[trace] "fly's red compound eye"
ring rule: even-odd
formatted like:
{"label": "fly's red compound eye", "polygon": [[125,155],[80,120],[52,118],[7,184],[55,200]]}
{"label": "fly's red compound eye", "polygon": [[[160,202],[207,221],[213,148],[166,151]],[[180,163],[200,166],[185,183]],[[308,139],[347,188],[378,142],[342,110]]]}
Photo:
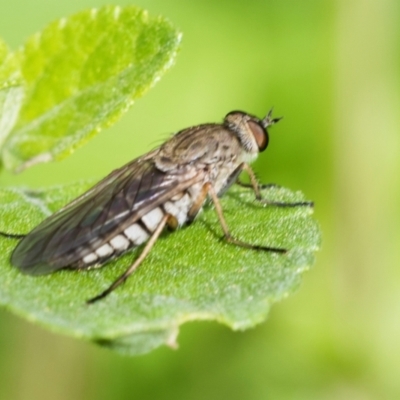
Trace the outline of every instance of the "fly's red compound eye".
{"label": "fly's red compound eye", "polygon": [[269,138],[267,130],[262,127],[259,123],[250,120],[248,123],[250,129],[255,139],[260,152],[265,150],[268,146]]}

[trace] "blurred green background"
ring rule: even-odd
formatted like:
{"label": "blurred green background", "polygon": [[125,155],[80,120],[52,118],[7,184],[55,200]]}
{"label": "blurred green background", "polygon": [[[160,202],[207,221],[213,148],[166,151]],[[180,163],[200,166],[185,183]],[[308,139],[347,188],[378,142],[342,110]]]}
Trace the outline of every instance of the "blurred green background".
{"label": "blurred green background", "polygon": [[[161,348],[147,355],[134,358],[123,357],[93,345],[49,332],[3,311],[0,322],[0,399],[187,399],[400,399],[400,294],[399,207],[400,135],[400,2],[396,0],[280,0],[214,1],[136,0],[135,4],[168,18],[185,34],[175,67],[113,127],[105,131],[69,158],[59,163],[36,166],[18,176],[2,173],[0,181],[3,185],[17,184],[39,187],[93,177],[100,177],[163,141],[171,132],[198,123],[220,121],[231,109],[241,109],[262,116],[274,105],[276,115],[284,115],[284,120],[271,131],[270,146],[254,166],[262,180],[301,190],[316,203],[315,214],[323,230],[323,245],[314,268],[306,274],[299,292],[273,307],[267,323],[244,333],[233,332],[217,323],[190,323],[181,328],[179,351]],[[30,35],[52,20],[84,9],[110,3],[99,0],[0,0],[0,34],[14,50]],[[123,0],[115,4],[134,4]]]}

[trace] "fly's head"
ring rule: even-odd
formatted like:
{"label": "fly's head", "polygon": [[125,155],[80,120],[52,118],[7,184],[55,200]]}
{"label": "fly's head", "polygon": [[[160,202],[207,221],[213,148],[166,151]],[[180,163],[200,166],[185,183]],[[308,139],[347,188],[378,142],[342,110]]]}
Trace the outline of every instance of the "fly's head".
{"label": "fly's head", "polygon": [[261,119],[242,111],[232,111],[225,116],[224,123],[230,130],[236,134],[244,150],[251,156],[256,157],[258,153],[264,151],[267,147],[269,142],[268,127],[278,122],[282,118],[272,118],[272,108],[265,118]]}

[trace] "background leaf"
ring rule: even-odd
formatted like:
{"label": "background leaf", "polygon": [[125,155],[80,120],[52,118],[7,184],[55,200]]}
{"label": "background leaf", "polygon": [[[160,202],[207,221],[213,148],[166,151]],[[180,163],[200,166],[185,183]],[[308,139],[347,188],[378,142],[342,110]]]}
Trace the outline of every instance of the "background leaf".
{"label": "background leaf", "polygon": [[[236,330],[252,327],[265,319],[271,304],[285,297],[298,286],[301,273],[313,263],[313,252],[318,248],[320,239],[318,226],[311,217],[312,209],[308,207],[278,208],[257,203],[251,190],[235,187],[221,200],[232,235],[248,242],[286,248],[290,250],[286,255],[248,250],[228,244],[220,240],[222,232],[215,211],[210,207],[190,226],[162,237],[137,272],[125,284],[105,299],[89,307],[84,302],[104,289],[132,263],[137,251],[131,252],[108,264],[105,268],[89,271],[63,271],[43,277],[32,277],[23,275],[9,264],[10,254],[16,243],[14,239],[0,238],[0,302],[17,312],[54,330],[91,340],[129,354],[145,353],[164,343],[174,347],[180,324],[194,320],[216,320]],[[3,206],[0,211],[1,229],[7,232],[21,233],[33,227],[49,210],[53,211],[82,192],[87,185],[78,184],[65,187],[57,187],[44,192],[28,192],[18,189],[2,189],[0,194]],[[264,198],[277,201],[304,201],[304,195],[281,188],[264,190]],[[18,214],[21,225],[19,232],[13,221]]]}
{"label": "background leaf", "polygon": [[21,170],[36,163],[64,157],[106,126],[114,122],[132,105],[134,100],[142,96],[160,77],[173,62],[180,39],[180,34],[163,18],[150,18],[146,11],[133,7],[107,6],[99,9],[91,9],[51,23],[42,31],[30,37],[18,54],[20,58],[23,77],[26,83],[26,96],[16,125],[5,145],[2,155],[5,166],[10,169]]}
{"label": "background leaf", "polygon": [[10,131],[13,127],[18,116],[18,113],[22,104],[24,90],[23,89],[20,71],[19,59],[11,54],[6,44],[0,39],[0,148]]}

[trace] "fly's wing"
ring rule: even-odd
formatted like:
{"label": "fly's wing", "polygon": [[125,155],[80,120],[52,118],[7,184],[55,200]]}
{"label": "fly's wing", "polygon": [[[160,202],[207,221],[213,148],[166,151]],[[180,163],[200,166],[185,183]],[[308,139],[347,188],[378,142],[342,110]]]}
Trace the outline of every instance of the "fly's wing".
{"label": "fly's wing", "polygon": [[12,254],[11,263],[25,273],[33,275],[46,274],[65,267],[71,266],[96,249],[151,210],[164,202],[169,198],[179,193],[197,181],[199,177],[184,168],[176,170],[174,174],[167,174],[157,169],[150,154],[133,161],[112,173],[79,198],[45,220],[20,241]]}

